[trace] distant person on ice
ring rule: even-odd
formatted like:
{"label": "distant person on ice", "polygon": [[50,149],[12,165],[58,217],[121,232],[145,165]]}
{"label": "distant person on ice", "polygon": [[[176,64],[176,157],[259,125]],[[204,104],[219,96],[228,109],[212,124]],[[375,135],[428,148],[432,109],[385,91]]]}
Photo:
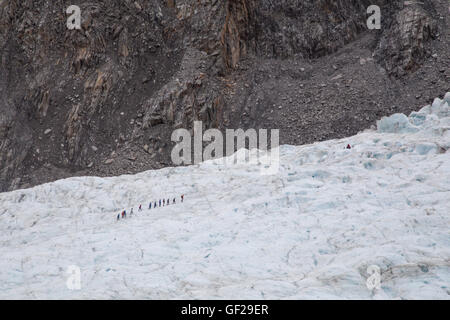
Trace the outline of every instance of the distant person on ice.
{"label": "distant person on ice", "polygon": [[161,207],[161,198],[159,201],[159,207]]}
{"label": "distant person on ice", "polygon": [[173,204],[177,203],[176,202],[176,200],[177,199],[173,198]]}
{"label": "distant person on ice", "polygon": [[131,208],[130,217],[133,215],[133,208]]}
{"label": "distant person on ice", "polygon": [[155,200],[154,204],[154,208],[158,207],[157,206],[157,202]]}
{"label": "distant person on ice", "polygon": [[149,205],[149,209],[151,209],[152,203],[150,201]]}
{"label": "distant person on ice", "polygon": [[182,203],[184,199],[184,195],[181,195],[181,201]]}
{"label": "distant person on ice", "polygon": [[170,203],[170,199],[167,199],[167,202],[166,202],[168,206]]}
{"label": "distant person on ice", "polygon": [[165,206],[165,199],[163,199],[163,206]]}
{"label": "distant person on ice", "polygon": [[138,211],[142,211],[142,205],[140,203]]}
{"label": "distant person on ice", "polygon": [[117,216],[117,220],[120,220],[120,212]]}

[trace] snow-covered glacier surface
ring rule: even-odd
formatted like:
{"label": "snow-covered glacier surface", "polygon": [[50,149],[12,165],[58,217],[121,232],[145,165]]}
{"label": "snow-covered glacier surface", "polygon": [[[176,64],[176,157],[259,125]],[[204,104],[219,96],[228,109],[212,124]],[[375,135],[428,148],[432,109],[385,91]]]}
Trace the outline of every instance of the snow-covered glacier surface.
{"label": "snow-covered glacier surface", "polygon": [[[379,120],[377,130],[369,130],[349,138],[322,142],[304,146],[280,146],[280,171],[275,175],[261,175],[259,166],[246,164],[232,165],[211,161],[188,167],[168,168],[134,175],[109,178],[84,177],[67,179],[24,190],[0,194],[0,298],[125,299],[200,299],[204,298],[221,299],[379,299],[450,298],[450,92],[445,97],[409,116],[398,114]],[[81,269],[81,290],[69,290],[67,270],[73,264]],[[381,271],[381,288],[369,291],[367,267],[377,265]],[[148,210],[148,202],[177,196],[177,204]],[[134,207],[135,215],[125,220],[115,221],[120,210]],[[185,203],[180,203],[179,194],[185,194]],[[136,212],[140,202],[144,208],[143,212]]]}

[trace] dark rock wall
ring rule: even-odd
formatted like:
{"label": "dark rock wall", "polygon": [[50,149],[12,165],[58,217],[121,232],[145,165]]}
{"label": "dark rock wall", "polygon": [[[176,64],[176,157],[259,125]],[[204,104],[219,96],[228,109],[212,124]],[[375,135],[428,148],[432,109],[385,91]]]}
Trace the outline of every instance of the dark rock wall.
{"label": "dark rock wall", "polygon": [[[191,128],[193,120],[203,120],[205,128],[267,127],[281,129],[281,143],[297,144],[349,135],[368,127],[380,116],[399,111],[404,112],[404,104],[413,110],[435,95],[448,91],[449,67],[448,1],[426,0],[419,4],[407,4],[403,1],[365,0],[151,0],[122,0],[76,1],[82,12],[82,30],[68,30],[66,9],[72,2],[59,0],[0,0],[0,192],[76,175],[117,175],[170,165],[171,133],[177,127]],[[374,3],[382,7],[382,30],[368,30],[366,8]]]}

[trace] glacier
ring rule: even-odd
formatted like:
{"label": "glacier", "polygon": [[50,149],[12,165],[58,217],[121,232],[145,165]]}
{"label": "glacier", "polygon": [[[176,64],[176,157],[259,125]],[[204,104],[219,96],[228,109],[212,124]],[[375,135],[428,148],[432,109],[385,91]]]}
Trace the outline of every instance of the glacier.
{"label": "glacier", "polygon": [[[0,299],[450,299],[450,92],[442,100],[437,98],[431,105],[409,115],[397,114],[379,120],[376,129],[370,129],[348,138],[331,140],[302,146],[280,145],[279,173],[272,175],[261,175],[259,164],[232,164],[214,160],[191,166],[167,168],[111,178],[79,177],[66,179],[28,189],[0,194]],[[70,290],[67,285],[70,265],[80,268],[81,286],[80,290]],[[368,288],[368,267],[375,265],[381,269],[379,288]],[[148,210],[148,202],[175,196],[178,204]],[[125,208],[128,213],[133,206],[135,214],[125,220],[116,221],[117,214]],[[185,201],[180,204],[180,194],[185,194]],[[140,203],[144,209],[141,213],[136,210]]]}

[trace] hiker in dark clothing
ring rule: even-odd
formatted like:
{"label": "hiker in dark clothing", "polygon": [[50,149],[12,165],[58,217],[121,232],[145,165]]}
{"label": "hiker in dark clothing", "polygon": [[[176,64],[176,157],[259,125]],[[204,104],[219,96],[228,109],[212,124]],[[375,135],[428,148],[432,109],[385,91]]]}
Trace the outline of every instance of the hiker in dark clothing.
{"label": "hiker in dark clothing", "polygon": [[120,220],[120,212],[117,216],[117,220]]}
{"label": "hiker in dark clothing", "polygon": [[182,203],[184,199],[184,195],[181,195],[181,201]]}
{"label": "hiker in dark clothing", "polygon": [[171,204],[170,203],[170,201],[171,200],[167,199],[167,205]]}
{"label": "hiker in dark clothing", "polygon": [[159,207],[161,207],[161,198],[159,201]]}
{"label": "hiker in dark clothing", "polygon": [[155,209],[157,206],[157,202],[155,200],[154,207]]}
{"label": "hiker in dark clothing", "polygon": [[142,205],[140,203],[138,211],[142,211]]}
{"label": "hiker in dark clothing", "polygon": [[163,199],[163,206],[165,206],[165,199]]}
{"label": "hiker in dark clothing", "polygon": [[151,209],[152,203],[150,201],[149,205],[149,209]]}
{"label": "hiker in dark clothing", "polygon": [[173,198],[173,204],[177,203],[176,202],[176,200],[177,199]]}
{"label": "hiker in dark clothing", "polygon": [[349,143],[346,148],[347,149],[351,149],[351,145]]}

